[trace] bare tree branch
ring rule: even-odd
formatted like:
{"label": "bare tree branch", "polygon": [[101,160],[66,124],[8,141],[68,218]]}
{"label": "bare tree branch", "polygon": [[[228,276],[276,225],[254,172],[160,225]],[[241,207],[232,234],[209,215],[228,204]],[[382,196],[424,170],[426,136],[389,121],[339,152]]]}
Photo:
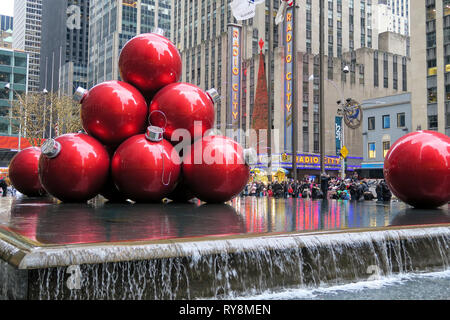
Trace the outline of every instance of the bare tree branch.
{"label": "bare tree branch", "polygon": [[59,98],[57,93],[49,93],[45,95],[38,93],[30,93],[17,96],[17,100],[13,101],[13,126],[18,131],[21,129],[23,137],[33,146],[41,146],[45,139],[49,137],[50,129],[52,132],[52,137],[56,135],[61,135],[67,133],[77,132],[82,129],[80,113],[80,105],[75,102],[71,97],[63,95]]}

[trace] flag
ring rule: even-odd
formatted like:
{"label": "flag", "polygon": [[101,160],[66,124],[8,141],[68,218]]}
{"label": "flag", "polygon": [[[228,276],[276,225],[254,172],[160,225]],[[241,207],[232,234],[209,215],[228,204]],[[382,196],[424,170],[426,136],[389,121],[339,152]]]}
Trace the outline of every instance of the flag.
{"label": "flag", "polygon": [[275,20],[276,25],[278,25],[282,22],[284,21],[286,11],[288,6],[292,6],[294,1],[295,0],[282,0],[282,2],[277,13]]}
{"label": "flag", "polygon": [[258,3],[262,2],[260,1],[262,0],[233,0],[230,4],[231,9],[232,13],[236,20],[240,21],[249,19],[254,17],[255,16],[256,6],[255,1]]}

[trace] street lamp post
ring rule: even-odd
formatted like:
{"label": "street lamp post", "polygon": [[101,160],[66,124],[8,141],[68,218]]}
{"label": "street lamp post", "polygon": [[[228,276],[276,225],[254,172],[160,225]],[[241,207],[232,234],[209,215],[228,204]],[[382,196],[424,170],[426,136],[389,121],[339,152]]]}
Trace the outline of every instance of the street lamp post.
{"label": "street lamp post", "polygon": [[43,110],[44,114],[43,127],[43,139],[45,139],[45,126],[46,116],[47,100],[48,91],[45,87],[42,92],[43,93],[45,97],[44,102],[44,112]]}
{"label": "street lamp post", "polygon": [[298,123],[297,94],[298,83],[297,60],[297,17],[297,6],[295,0],[293,2],[293,12],[292,16],[294,24],[292,33],[293,43],[293,60],[292,60],[294,68],[293,69],[293,81],[292,100],[293,104],[292,109],[292,124],[293,128],[292,139],[292,146],[293,148],[292,153],[292,157],[293,177],[294,181],[298,179],[297,168],[297,163],[298,141]]}
{"label": "street lamp post", "polygon": [[325,129],[324,92],[324,30],[324,26],[325,22],[324,15],[324,0],[320,0],[320,19],[319,26],[320,24],[319,36],[320,46],[319,53],[320,59],[319,70],[320,76],[319,93],[320,97],[319,99],[320,133],[319,140],[320,138],[320,162],[321,174],[325,174]]}
{"label": "street lamp post", "polygon": [[269,0],[269,38],[268,61],[268,120],[267,143],[268,165],[268,171],[269,169],[268,175],[269,181],[272,181],[272,123],[273,119],[272,108],[272,68],[271,66],[273,58],[273,32],[274,26],[273,21],[274,23],[273,12],[273,0]]}

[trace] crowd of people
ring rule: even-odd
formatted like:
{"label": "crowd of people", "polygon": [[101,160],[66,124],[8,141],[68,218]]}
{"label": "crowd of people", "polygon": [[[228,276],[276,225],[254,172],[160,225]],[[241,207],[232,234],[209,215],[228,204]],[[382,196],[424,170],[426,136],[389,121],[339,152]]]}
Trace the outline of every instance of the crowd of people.
{"label": "crowd of people", "polygon": [[318,181],[307,176],[300,181],[298,180],[288,179],[284,181],[277,181],[266,183],[256,181],[248,183],[240,196],[247,196],[264,197],[287,198],[333,199],[350,200],[366,200],[391,201],[392,194],[385,180],[377,180],[359,179],[357,175],[344,179],[322,175]]}
{"label": "crowd of people", "polygon": [[11,185],[10,184],[6,178],[2,177],[0,177],[0,195],[1,197],[5,197],[9,194],[8,193],[12,196],[14,196],[16,193],[16,189]]}

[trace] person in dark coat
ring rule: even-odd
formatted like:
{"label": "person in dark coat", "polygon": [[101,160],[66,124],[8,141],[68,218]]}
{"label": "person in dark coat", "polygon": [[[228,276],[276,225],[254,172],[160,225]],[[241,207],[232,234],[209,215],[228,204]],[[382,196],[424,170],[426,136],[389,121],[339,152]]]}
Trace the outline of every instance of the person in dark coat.
{"label": "person in dark coat", "polygon": [[330,176],[326,174],[322,174],[320,177],[320,188],[322,192],[323,196],[323,199],[327,199],[328,197],[328,190],[329,186]]}
{"label": "person in dark coat", "polygon": [[375,189],[377,197],[377,201],[383,201],[382,190],[381,181],[376,185],[376,189]]}
{"label": "person in dark coat", "polygon": [[4,177],[1,177],[0,180],[0,187],[2,190],[2,196],[5,197],[7,196],[7,190],[8,186]]}
{"label": "person in dark coat", "polygon": [[383,201],[390,201],[392,197],[392,194],[388,186],[384,180],[383,180],[381,184],[381,189],[382,193]]}

